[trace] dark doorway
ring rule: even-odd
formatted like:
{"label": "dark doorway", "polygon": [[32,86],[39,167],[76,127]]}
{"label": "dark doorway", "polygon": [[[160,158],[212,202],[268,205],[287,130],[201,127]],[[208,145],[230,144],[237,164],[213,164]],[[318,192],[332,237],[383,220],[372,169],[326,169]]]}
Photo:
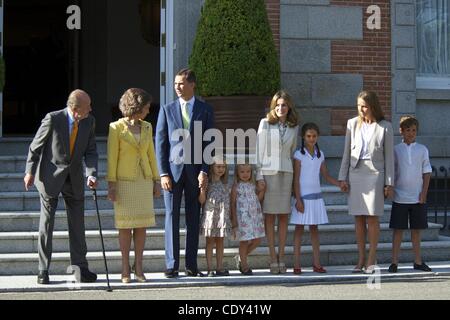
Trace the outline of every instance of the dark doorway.
{"label": "dark doorway", "polygon": [[5,0],[4,5],[4,53],[6,74],[3,101],[4,105],[3,122],[3,136],[12,136],[29,135],[36,131],[43,117],[47,112],[63,108],[67,98],[67,93],[73,85],[73,57],[70,34],[66,26],[67,15],[66,10],[70,1],[62,0]]}
{"label": "dark doorway", "polygon": [[[5,0],[4,5],[4,35],[5,87],[3,93],[3,137],[29,136],[35,133],[46,113],[64,108],[69,92],[76,88],[81,88],[90,94],[92,102],[93,114],[96,118],[96,130],[98,135],[107,135],[110,122],[117,118],[117,105],[122,94],[128,88],[139,87],[148,91],[153,97],[153,105],[148,119],[155,127],[160,98],[160,49],[159,45],[160,25],[160,0]],[[69,5],[79,5],[81,9],[81,30],[69,30],[66,25],[69,16],[66,12]]]}

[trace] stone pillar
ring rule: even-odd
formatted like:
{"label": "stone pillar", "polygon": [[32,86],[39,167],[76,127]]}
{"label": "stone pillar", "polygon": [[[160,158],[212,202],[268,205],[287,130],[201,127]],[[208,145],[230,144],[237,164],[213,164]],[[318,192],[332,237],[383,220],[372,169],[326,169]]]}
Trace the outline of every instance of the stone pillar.
{"label": "stone pillar", "polygon": [[392,73],[393,77],[392,84],[392,120],[395,134],[400,134],[395,128],[398,128],[399,120],[401,116],[406,114],[416,115],[416,52],[415,48],[416,42],[416,12],[414,0],[391,0],[392,20]]}
{"label": "stone pillar", "polygon": [[[280,29],[281,47],[280,51],[281,61],[281,76],[282,86],[292,95],[301,115],[302,122],[314,121],[320,126],[322,135],[331,135],[333,130],[332,125],[332,110],[348,109],[355,104],[355,97],[363,86],[363,75],[357,70],[350,70],[350,68],[334,69],[333,54],[333,45],[335,41],[348,41],[352,44],[363,39],[362,6],[340,6],[334,5],[328,0],[281,0],[281,18]],[[350,49],[342,48],[350,53]]]}
{"label": "stone pillar", "polygon": [[[3,0],[0,0],[0,53],[3,57]],[[3,95],[1,91],[0,93],[0,138],[3,137],[3,125],[2,127],[3,119]]]}

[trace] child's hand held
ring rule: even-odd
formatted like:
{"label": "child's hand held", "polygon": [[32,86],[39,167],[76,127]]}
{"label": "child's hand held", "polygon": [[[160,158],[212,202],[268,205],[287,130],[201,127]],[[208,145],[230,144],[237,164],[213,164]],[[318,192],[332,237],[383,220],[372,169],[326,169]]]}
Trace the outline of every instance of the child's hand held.
{"label": "child's hand held", "polygon": [[296,203],[296,208],[298,212],[303,213],[304,213],[304,205],[302,201],[301,200],[297,200]]}

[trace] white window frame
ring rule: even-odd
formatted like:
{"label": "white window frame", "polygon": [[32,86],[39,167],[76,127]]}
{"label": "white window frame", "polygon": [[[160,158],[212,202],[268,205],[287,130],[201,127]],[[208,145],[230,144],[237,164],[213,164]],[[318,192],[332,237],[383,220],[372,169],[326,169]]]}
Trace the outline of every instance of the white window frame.
{"label": "white window frame", "polygon": [[174,76],[173,68],[174,60],[173,56],[174,46],[174,4],[173,0],[166,0],[166,7],[161,9],[161,34],[165,34],[165,44],[161,40],[160,55],[160,72],[165,74],[165,83],[160,82],[160,102],[161,106],[174,99],[174,92],[172,83]]}
{"label": "white window frame", "polygon": [[[450,90],[450,75],[448,76],[436,75],[431,74],[429,75],[421,74],[417,74],[416,77],[416,88],[419,89],[431,89],[446,90]],[[418,45],[417,43],[418,39],[416,37],[416,45]]]}
{"label": "white window frame", "polygon": [[418,75],[416,78],[416,85],[417,89],[437,89],[450,90],[450,76],[448,77],[443,76],[445,77],[428,76],[424,76]]}

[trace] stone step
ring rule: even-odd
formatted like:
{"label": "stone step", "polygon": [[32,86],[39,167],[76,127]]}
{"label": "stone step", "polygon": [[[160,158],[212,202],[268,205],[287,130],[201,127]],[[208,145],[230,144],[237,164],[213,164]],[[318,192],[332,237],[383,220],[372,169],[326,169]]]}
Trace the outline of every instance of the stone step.
{"label": "stone step", "polygon": [[[0,156],[10,156],[14,155],[25,156],[28,154],[29,147],[32,141],[33,137],[31,136],[29,137],[22,137],[0,138]],[[97,146],[97,150],[98,154],[106,154],[107,150],[107,136],[103,136],[97,135],[96,140]],[[248,151],[244,148],[229,148],[223,147],[223,154],[230,154],[236,152],[238,154],[242,154],[246,152],[249,152],[252,154],[255,152],[255,148],[253,147]]]}
{"label": "stone step", "polygon": [[[7,254],[0,254],[0,275],[35,275],[38,271],[38,253],[25,253]],[[357,263],[357,244],[343,244],[339,245],[321,245],[321,264],[325,267],[329,265],[353,265]],[[440,237],[440,241],[423,241],[421,245],[422,249],[422,256],[425,261],[449,261],[450,237]],[[163,272],[165,268],[165,258],[163,250],[146,250],[144,254],[144,272]],[[67,269],[70,264],[69,253],[53,253],[50,270],[50,274],[67,274]],[[249,265],[255,269],[267,269],[269,262],[268,247],[259,247],[249,257]],[[104,273],[105,270],[102,251],[88,253],[87,257],[90,269],[97,273]],[[109,273],[121,273],[121,253],[117,251],[106,251]],[[391,262],[391,243],[379,243],[377,253],[377,261],[380,264]],[[412,244],[406,241],[402,246],[402,250],[399,259],[401,263],[405,262],[412,263],[413,259]],[[224,256],[224,265],[231,270],[236,268],[233,257],[238,253],[238,248],[226,248]],[[310,267],[312,263],[312,246],[302,246],[301,261],[303,267]],[[293,258],[293,246],[287,246],[285,261],[290,273],[292,272]],[[206,262],[204,250],[200,248],[198,256],[199,270],[206,270]],[[184,270],[184,250],[180,250],[180,270]]]}
{"label": "stone step", "polygon": [[[36,211],[40,210],[40,202],[39,193],[36,191],[30,191],[28,192],[0,192],[0,212],[19,211]],[[107,199],[107,190],[97,190],[97,198],[99,210],[110,209],[114,208],[112,202]],[[93,192],[85,190],[85,210],[95,210],[95,203],[93,199]],[[164,208],[164,201],[162,196],[158,198],[154,198],[154,208]],[[65,208],[62,196],[60,194],[58,205],[58,210],[64,210]]]}
{"label": "stone step", "polygon": [[[40,210],[40,199],[37,191],[31,191],[27,192],[23,191],[14,191],[16,192],[0,192],[0,212],[17,211],[31,211]],[[347,203],[347,195],[341,192],[339,188],[332,186],[323,186],[322,190],[325,202],[328,205],[343,205]],[[112,203],[107,198],[107,190],[97,190],[99,209],[110,209],[113,207]],[[89,190],[85,190],[85,209],[95,209],[95,204],[92,197],[92,191]],[[154,208],[164,208],[163,196],[158,198],[154,198]],[[64,203],[61,196],[58,205],[58,209],[60,210],[64,209]],[[23,190],[23,182],[16,182],[19,184],[21,183],[21,190]]]}
{"label": "stone step", "polygon": [[[37,252],[38,240],[38,232],[9,232],[5,233],[0,233],[0,254],[7,253],[30,253]],[[325,225],[319,227],[320,242],[323,245],[356,243],[354,227],[351,225]],[[146,250],[164,250],[165,246],[164,237],[165,233],[163,229],[151,229],[147,231]],[[69,245],[68,232],[64,231],[58,231],[53,233],[53,252],[69,252]],[[105,250],[110,251],[119,251],[118,234],[118,230],[104,230],[103,234]],[[88,251],[101,251],[102,248],[100,235],[98,231],[86,231],[86,238]],[[422,241],[437,241],[439,238],[439,230],[442,225],[430,224],[428,229],[422,232]],[[379,242],[384,243],[392,242],[392,231],[387,224],[381,224],[381,228]],[[239,241],[232,240],[231,237],[227,237],[224,244],[226,248],[239,248]],[[293,246],[294,233],[295,226],[289,226],[287,240],[287,245]],[[309,230],[305,227],[305,233],[302,240],[302,245],[311,245]],[[180,232],[180,242],[181,248],[184,248],[186,231],[183,228]],[[410,232],[405,232],[403,241],[411,241]],[[205,248],[205,238],[200,235],[200,248]],[[267,246],[267,242],[264,238],[261,246]]]}
{"label": "stone step", "polygon": [[[21,156],[0,156],[0,173],[19,173],[23,174],[25,172],[25,168],[26,156],[25,155]],[[98,169],[99,172],[107,172],[107,158],[106,154],[99,154]]]}
{"label": "stone step", "polygon": [[[24,173],[25,171],[26,155],[21,155],[1,156],[0,154],[0,173]],[[98,169],[101,172],[107,172],[107,154],[99,154]],[[232,160],[233,156],[229,155],[231,156],[226,156],[228,160],[229,165],[229,171],[230,175],[234,175],[234,160]]]}
{"label": "stone step", "polygon": [[[17,211],[33,211],[40,210],[40,202],[39,193],[36,191],[31,191],[27,192],[0,192],[0,212]],[[99,190],[97,192],[99,209],[112,209],[112,204],[107,198],[107,191]],[[85,209],[95,209],[95,205],[91,191],[86,191],[85,194],[86,201],[85,202]],[[58,204],[58,209],[63,211],[64,207],[64,202],[61,195]]]}
{"label": "stone step", "polygon": [[[39,219],[40,213],[36,211],[28,211],[20,212],[0,212],[0,232],[22,232],[37,231],[39,227]],[[330,224],[354,224],[354,217],[347,214],[347,206],[343,205],[329,205],[327,209],[329,221]],[[103,229],[114,229],[114,214],[112,209],[100,210],[101,223]],[[98,218],[95,210],[85,210],[85,222],[86,230],[98,230]],[[65,211],[56,211],[54,231],[62,231],[67,230],[67,219]],[[164,226],[165,212],[163,208],[155,208],[156,227],[163,228]],[[380,223],[389,222],[390,214],[390,205],[385,205],[385,214],[380,219]],[[180,225],[184,227],[185,221],[185,213],[184,208],[181,208]]]}
{"label": "stone step", "polygon": [[[3,192],[19,192],[24,191],[24,180],[23,182],[24,174],[22,173],[0,173],[0,189]],[[99,172],[98,177],[99,186],[98,184],[98,190],[107,190],[107,181],[105,180],[106,172]],[[37,192],[35,185],[29,190]],[[85,191],[91,190],[85,184]]]}
{"label": "stone step", "polygon": [[[17,155],[26,156],[28,153],[29,147],[32,141],[33,137],[16,137],[12,138],[0,138],[0,156],[13,156]],[[96,138],[97,146],[97,150],[100,155],[106,153],[107,147],[107,136],[97,136]]]}

